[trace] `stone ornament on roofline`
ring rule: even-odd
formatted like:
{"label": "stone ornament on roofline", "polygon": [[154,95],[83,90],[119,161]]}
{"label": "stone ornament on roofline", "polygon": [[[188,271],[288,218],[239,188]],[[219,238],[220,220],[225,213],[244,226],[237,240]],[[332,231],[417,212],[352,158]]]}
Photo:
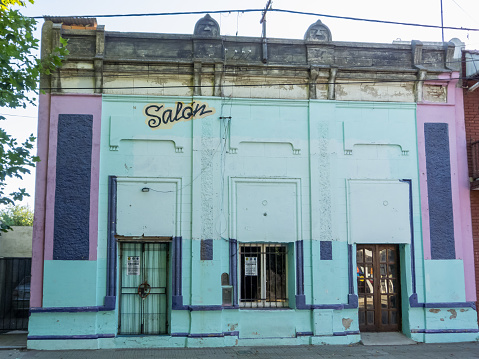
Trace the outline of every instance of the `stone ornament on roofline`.
{"label": "stone ornament on roofline", "polygon": [[310,25],[305,34],[304,39],[305,41],[328,42],[332,41],[332,37],[331,32],[328,27],[321,22],[321,20],[319,20],[314,23]]}
{"label": "stone ornament on roofline", "polygon": [[218,24],[216,20],[215,20],[208,14],[207,14],[197,22],[194,29],[194,35],[196,36],[207,37],[219,37],[220,35],[220,29]]}

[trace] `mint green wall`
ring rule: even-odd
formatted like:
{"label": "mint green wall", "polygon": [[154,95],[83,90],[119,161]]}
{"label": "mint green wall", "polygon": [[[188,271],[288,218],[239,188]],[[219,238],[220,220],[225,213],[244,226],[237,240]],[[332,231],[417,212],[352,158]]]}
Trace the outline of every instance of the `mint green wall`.
{"label": "mint green wall", "polygon": [[[108,185],[108,175],[116,175],[121,183],[138,182],[138,191],[134,186],[126,197],[136,209],[119,214],[120,225],[127,230],[129,221],[135,229],[148,216],[148,235],[164,235],[162,228],[183,239],[182,292],[184,305],[221,305],[221,274],[229,271],[229,237],[244,242],[289,242],[288,279],[290,307],[295,307],[294,294],[296,290],[295,241],[304,240],[304,292],[307,304],[335,304],[348,303],[348,243],[354,244],[351,239],[348,183],[352,180],[377,181],[411,179],[418,302],[434,301],[447,291],[460,293],[464,280],[442,282],[442,290],[434,292],[424,275],[435,271],[428,262],[425,272],[423,261],[416,137],[416,109],[414,104],[305,101],[199,98],[217,111],[214,115],[192,121],[175,123],[172,128],[152,130],[147,126],[142,111],[146,104],[155,103],[173,107],[176,101],[191,102],[193,98],[122,96],[103,96],[102,114],[98,257],[92,268],[84,268],[80,262],[72,263],[67,275],[91,274],[83,303],[101,304],[105,294]],[[124,337],[98,340],[100,347],[188,346],[304,344],[343,344],[359,341],[359,335],[333,336],[333,333],[358,332],[357,309],[339,310],[276,310],[171,311],[169,323],[171,333],[207,334],[239,331],[239,337],[209,338],[176,338],[169,337],[132,339]],[[409,308],[408,299],[412,292],[411,247],[406,240],[401,246],[401,267],[403,332],[420,341],[427,340],[424,334],[411,334],[411,330],[436,327],[449,329],[474,327],[473,310],[457,313],[458,321],[443,320],[422,308]],[[71,317],[89,324],[83,332],[116,333],[118,316],[118,312],[91,314],[97,318],[96,325],[89,315],[76,315]],[[178,195],[165,197],[154,191],[142,194],[140,186],[173,180]],[[68,296],[54,303],[53,288],[56,266],[45,276],[50,302],[63,306],[78,299]],[[34,335],[46,335],[52,314],[35,314]],[[205,261],[200,258],[200,239],[213,239],[213,260]],[[320,241],[332,241],[332,260],[320,260]],[[167,225],[151,216],[173,209],[175,222]],[[453,261],[439,264],[442,271],[454,270]],[[312,331],[313,337],[295,336]],[[257,236],[258,228],[268,228]],[[151,196],[143,203],[140,196]],[[356,276],[352,278],[357,293]],[[356,263],[353,248],[353,269]]]}
{"label": "mint green wall", "polygon": [[[172,129],[154,131],[147,128],[142,110],[147,103],[160,103],[171,108],[177,100],[188,102],[192,99],[125,97],[105,96],[103,106],[101,173],[101,213],[106,213],[106,180],[108,175],[142,178],[154,177],[181,178],[181,206],[179,235],[183,237],[183,289],[184,305],[221,305],[220,273],[229,271],[228,245],[227,238],[234,238],[241,242],[268,241],[274,242],[304,240],[304,276],[306,303],[338,304],[347,302],[348,288],[347,244],[348,240],[347,211],[347,179],[413,179],[415,223],[420,223],[418,207],[415,106],[410,104],[383,104],[339,103],[323,101],[229,100],[227,104],[216,98],[200,98],[217,111],[213,116],[175,124]],[[261,337],[295,336],[296,331],[316,332],[331,335],[333,331],[345,331],[342,314],[330,313],[329,325],[318,320],[314,326],[313,314],[308,311],[285,311],[287,318],[282,332],[268,324],[267,316],[269,312],[253,311],[253,315],[264,317]],[[178,315],[172,311],[172,331],[198,333],[222,332],[221,317],[235,317],[241,335],[251,329],[246,322],[247,311],[199,312]],[[242,203],[250,193],[267,198],[268,205],[286,191],[293,190],[295,197],[279,212],[266,207],[272,223],[289,222],[276,236],[274,225],[258,239],[250,228],[270,225],[262,218],[254,218],[240,206],[256,209],[253,203]],[[201,261],[200,256],[200,242],[202,238],[214,238],[213,261]],[[319,261],[319,240],[333,240],[333,261]],[[295,289],[294,256],[290,256],[289,284],[291,303]],[[356,310],[349,313],[352,321],[347,330],[357,330]],[[109,135],[110,126],[122,126],[114,131],[114,137]],[[390,130],[386,129],[393,122],[403,126]],[[420,240],[420,226],[416,226],[416,240]],[[361,132],[357,133],[355,124],[360,121]],[[379,144],[373,143],[377,137],[383,141]],[[354,137],[344,137],[353,130]],[[417,245],[420,259],[422,247]],[[106,224],[100,222],[100,231]],[[272,232],[271,238],[262,238]],[[232,118],[219,120],[219,116]],[[182,153],[175,149],[182,146]]]}
{"label": "mint green wall", "polygon": [[44,272],[43,307],[63,307],[96,306],[97,270],[97,265],[95,261],[77,261],[55,260],[44,261]]}
{"label": "mint green wall", "polygon": [[77,313],[64,313],[58,312],[56,313],[32,313],[29,323],[29,335],[47,335],[51,336],[60,335],[87,335],[96,334],[97,328],[97,312]]}
{"label": "mint green wall", "polygon": [[[427,260],[424,262],[425,266],[425,285],[427,302],[465,302],[464,266],[462,260]],[[447,291],[443,289],[447,287]]]}
{"label": "mint green wall", "polygon": [[[304,253],[308,253],[308,258],[312,266],[308,274],[309,280],[306,282],[306,275],[305,277],[306,303],[336,304],[347,303],[348,287],[348,250],[346,242],[335,241],[332,243],[333,255],[333,260],[318,260],[320,254],[319,245],[319,241],[311,241],[312,250]],[[306,290],[306,283],[308,284],[308,290]]]}

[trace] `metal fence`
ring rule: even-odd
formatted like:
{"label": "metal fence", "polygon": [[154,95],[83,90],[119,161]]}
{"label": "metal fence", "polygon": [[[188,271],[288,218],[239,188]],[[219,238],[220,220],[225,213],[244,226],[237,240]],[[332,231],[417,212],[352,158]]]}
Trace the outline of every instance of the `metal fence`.
{"label": "metal fence", "polygon": [[28,330],[30,291],[31,265],[31,258],[0,258],[0,331],[19,330]]}

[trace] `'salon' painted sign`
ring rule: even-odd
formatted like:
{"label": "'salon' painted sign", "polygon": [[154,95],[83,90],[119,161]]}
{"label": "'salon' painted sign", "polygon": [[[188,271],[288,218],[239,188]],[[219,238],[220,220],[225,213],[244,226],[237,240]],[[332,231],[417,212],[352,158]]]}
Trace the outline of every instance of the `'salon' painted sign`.
{"label": "'salon' painted sign", "polygon": [[178,101],[174,107],[167,107],[163,104],[149,104],[144,107],[144,114],[147,118],[145,123],[152,129],[167,129],[172,128],[175,123],[189,121],[195,119],[203,118],[215,114],[215,108],[211,108],[208,104],[198,101],[194,101],[194,102],[187,104]]}

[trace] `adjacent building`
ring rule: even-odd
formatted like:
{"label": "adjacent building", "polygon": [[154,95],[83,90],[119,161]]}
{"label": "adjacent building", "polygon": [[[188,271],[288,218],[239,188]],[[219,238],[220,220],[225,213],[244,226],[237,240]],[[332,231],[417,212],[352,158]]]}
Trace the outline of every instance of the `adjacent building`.
{"label": "adjacent building", "polygon": [[38,144],[40,161],[37,170],[31,300],[28,347],[34,349],[226,346],[241,345],[345,344],[358,342],[362,331],[398,331],[419,342],[477,341],[478,337],[475,279],[463,97],[460,79],[460,56],[455,56],[456,43],[424,43],[417,41],[386,44],[335,42],[329,29],[319,20],[306,29],[304,39],[296,40],[222,36],[217,22],[208,15],[198,21],[192,35],[108,32],[92,18],[45,18],[42,37],[43,56],[58,44],[60,36],[68,39],[69,59],[60,70],[41,79]]}
{"label": "adjacent building", "polygon": [[463,70],[464,78],[463,82],[464,92],[464,102],[465,120],[466,138],[468,146],[469,171],[471,184],[470,185],[471,191],[470,195],[471,207],[472,225],[474,248],[476,283],[476,291],[479,291],[479,191],[479,123],[477,119],[479,116],[479,91],[477,91],[479,76],[479,52],[468,50],[463,52]]}

